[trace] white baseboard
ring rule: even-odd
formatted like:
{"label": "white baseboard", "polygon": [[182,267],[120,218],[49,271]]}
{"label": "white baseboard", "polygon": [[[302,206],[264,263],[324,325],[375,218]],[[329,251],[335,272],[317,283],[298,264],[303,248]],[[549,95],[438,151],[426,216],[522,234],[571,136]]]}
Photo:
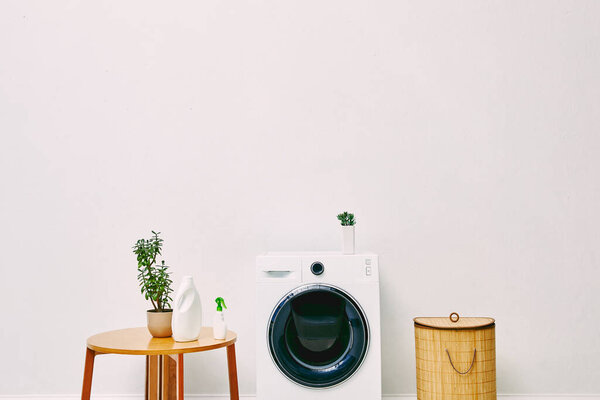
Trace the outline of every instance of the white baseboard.
{"label": "white baseboard", "polygon": [[[516,400],[600,400],[600,394],[531,394],[527,395],[521,394],[499,394],[498,399]],[[75,400],[80,398],[80,395],[73,394],[65,395],[0,395],[0,399],[5,400]],[[92,400],[96,399],[107,400],[143,400],[144,396],[140,394],[116,394],[112,395],[108,394],[92,394]],[[212,400],[221,400],[230,398],[228,394],[185,394],[185,399]],[[416,400],[416,395],[412,394],[383,394],[383,400]],[[246,395],[242,394],[239,399],[250,400],[255,399],[255,395]]]}
{"label": "white baseboard", "polygon": [[[515,400],[584,400],[600,400],[600,395],[592,394],[575,394],[571,395],[561,394],[531,394],[527,395],[519,394],[498,394],[498,399]],[[416,394],[385,394],[382,396],[384,400],[416,400]]]}

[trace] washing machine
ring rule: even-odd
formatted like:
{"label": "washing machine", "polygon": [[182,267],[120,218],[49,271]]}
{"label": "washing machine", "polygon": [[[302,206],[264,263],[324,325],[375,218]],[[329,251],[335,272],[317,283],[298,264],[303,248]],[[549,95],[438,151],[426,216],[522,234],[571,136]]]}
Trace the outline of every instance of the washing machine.
{"label": "washing machine", "polygon": [[381,400],[381,360],[378,256],[374,254],[343,255],[338,253],[267,253],[256,258],[257,313],[256,352],[257,362],[257,400],[329,400],[338,399]]}

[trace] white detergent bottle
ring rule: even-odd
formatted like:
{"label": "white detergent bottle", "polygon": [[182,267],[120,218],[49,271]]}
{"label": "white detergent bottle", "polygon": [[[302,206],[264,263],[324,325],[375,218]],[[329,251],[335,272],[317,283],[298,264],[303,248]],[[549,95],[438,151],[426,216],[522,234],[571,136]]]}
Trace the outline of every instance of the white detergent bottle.
{"label": "white detergent bottle", "polygon": [[184,276],[181,284],[177,292],[174,303],[172,321],[172,325],[173,339],[178,342],[185,342],[197,340],[200,334],[202,326],[202,309],[199,295],[194,285],[192,276]]}
{"label": "white detergent bottle", "polygon": [[222,340],[226,338],[227,330],[227,325],[224,317],[223,308],[227,309],[223,298],[219,297],[214,300],[217,304],[216,313],[214,317],[213,324],[213,335],[214,339]]}

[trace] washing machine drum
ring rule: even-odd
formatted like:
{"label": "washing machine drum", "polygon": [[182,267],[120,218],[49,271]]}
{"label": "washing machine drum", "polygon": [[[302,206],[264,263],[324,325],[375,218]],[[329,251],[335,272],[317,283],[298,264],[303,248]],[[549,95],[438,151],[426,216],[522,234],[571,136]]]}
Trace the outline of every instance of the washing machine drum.
{"label": "washing machine drum", "polygon": [[322,284],[314,284],[298,288],[284,297],[273,311],[268,331],[269,348],[274,361],[283,374],[300,385],[316,388],[322,388],[337,385],[350,377],[361,365],[366,355],[369,342],[369,332],[367,319],[357,302],[348,294],[339,288]]}

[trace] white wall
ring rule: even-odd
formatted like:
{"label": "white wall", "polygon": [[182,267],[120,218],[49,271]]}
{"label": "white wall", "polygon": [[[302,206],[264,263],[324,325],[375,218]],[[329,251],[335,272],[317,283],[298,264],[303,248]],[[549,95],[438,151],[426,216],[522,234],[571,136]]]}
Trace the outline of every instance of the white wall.
{"label": "white wall", "polygon": [[[0,290],[4,313],[1,329],[0,394],[75,394],[80,390],[85,337],[100,331],[144,324],[146,304],[138,292],[132,243],[154,228],[164,233],[165,255],[177,284],[183,274],[194,274],[207,311],[218,294],[228,300],[230,325],[239,332],[238,357],[241,393],[254,394],[254,256],[266,250],[325,250],[339,247],[338,210],[356,211],[358,246],[381,254],[384,394],[415,393],[412,317],[419,315],[483,315],[497,317],[498,385],[499,393],[600,393],[600,205],[600,2],[594,1],[265,1],[3,1],[0,5],[0,246],[2,250]],[[142,393],[143,359],[109,356],[97,360],[94,393]],[[189,355],[187,393],[225,393],[225,354]]]}

